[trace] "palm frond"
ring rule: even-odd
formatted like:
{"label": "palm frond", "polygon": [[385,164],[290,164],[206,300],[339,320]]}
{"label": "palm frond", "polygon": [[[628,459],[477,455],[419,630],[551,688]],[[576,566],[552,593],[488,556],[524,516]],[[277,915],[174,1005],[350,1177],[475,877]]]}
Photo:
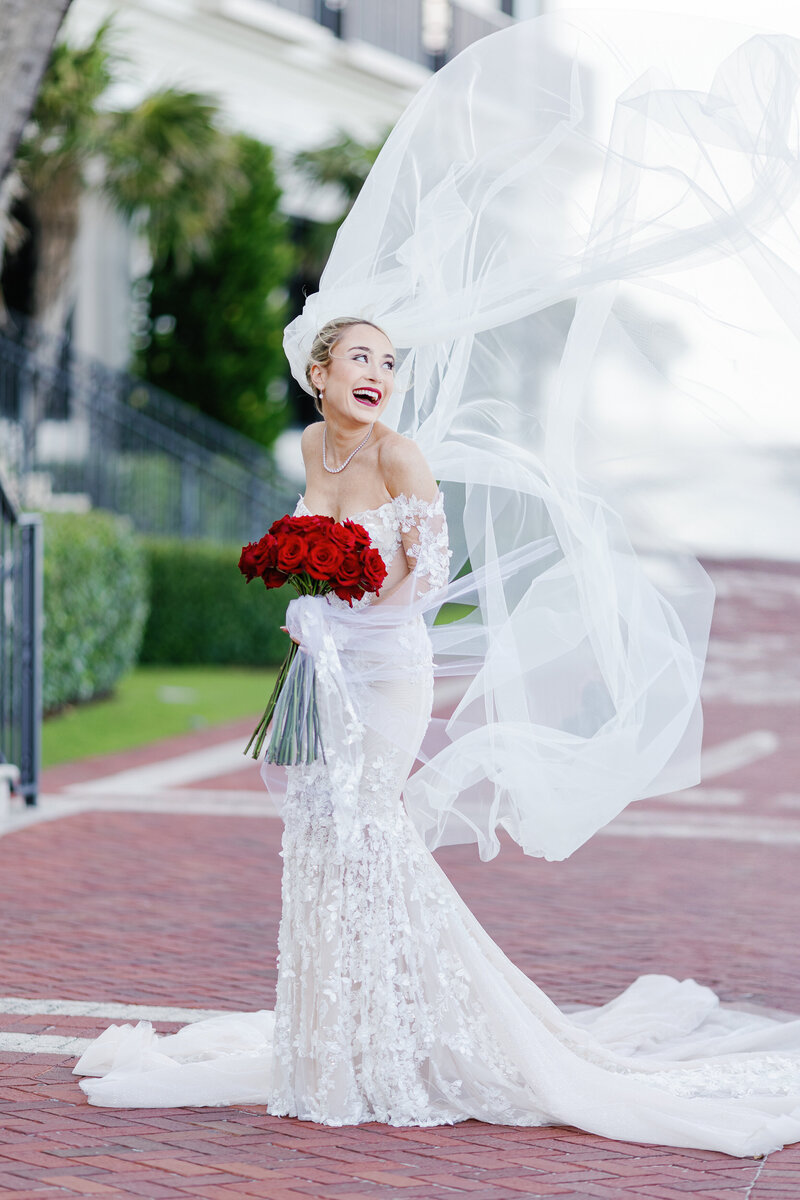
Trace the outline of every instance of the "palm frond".
{"label": "palm frond", "polygon": [[351,206],[358,194],[388,135],[388,132],[374,144],[364,144],[343,131],[330,143],[314,149],[299,152],[293,159],[296,169],[313,184],[335,186],[341,193],[345,211]]}
{"label": "palm frond", "polygon": [[105,191],[119,211],[128,218],[145,213],[151,250],[157,262],[171,256],[187,265],[192,257],[205,251],[240,182],[234,142],[218,128],[219,108],[212,98],[203,94],[166,87],[146,97],[134,110],[107,115],[102,143],[106,166]]}
{"label": "palm frond", "polygon": [[114,45],[113,19],[109,18],[101,24],[87,45],[78,48],[61,41],[55,46],[41,85],[28,127],[22,140],[17,158],[18,169],[27,187],[34,193],[45,190],[61,172],[80,173],[83,164],[98,148],[98,101],[110,84],[115,67],[121,59]]}

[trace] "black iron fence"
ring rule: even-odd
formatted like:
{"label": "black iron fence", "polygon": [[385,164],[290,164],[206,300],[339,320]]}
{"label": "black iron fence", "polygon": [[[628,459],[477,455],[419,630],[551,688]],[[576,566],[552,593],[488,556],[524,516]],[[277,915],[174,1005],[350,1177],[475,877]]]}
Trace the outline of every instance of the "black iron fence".
{"label": "black iron fence", "polygon": [[98,507],[127,515],[142,533],[243,541],[261,535],[274,518],[295,504],[296,494],[276,470],[271,455],[256,443],[138,379],[67,351],[64,345],[42,337],[32,326],[22,323],[0,332],[0,462],[16,486],[24,509]]}
{"label": "black iron fence", "polygon": [[0,479],[0,762],[14,764],[19,770],[17,789],[29,804],[35,803],[38,788],[42,707],[41,673],[42,653],[42,528],[38,514],[20,514]]}

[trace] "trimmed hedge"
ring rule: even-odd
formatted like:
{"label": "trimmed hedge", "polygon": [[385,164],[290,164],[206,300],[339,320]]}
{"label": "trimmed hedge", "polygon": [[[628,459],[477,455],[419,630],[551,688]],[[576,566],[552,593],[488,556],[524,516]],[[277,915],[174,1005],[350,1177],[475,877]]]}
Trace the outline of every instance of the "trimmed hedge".
{"label": "trimmed hedge", "polygon": [[147,578],[145,557],[130,523],[124,518],[96,511],[84,514],[64,513],[44,513],[44,622],[43,645],[43,705],[46,713],[73,701],[84,701],[110,692],[118,679],[136,663],[147,613]]}
{"label": "trimmed hedge", "polygon": [[143,545],[148,559],[150,609],[140,656],[141,663],[180,664],[272,665],[281,662],[289,648],[288,636],[280,631],[286,607],[294,592],[286,588],[268,590],[257,580],[247,584],[237,568],[242,546],[204,541],[183,541],[179,539],[143,538]]}

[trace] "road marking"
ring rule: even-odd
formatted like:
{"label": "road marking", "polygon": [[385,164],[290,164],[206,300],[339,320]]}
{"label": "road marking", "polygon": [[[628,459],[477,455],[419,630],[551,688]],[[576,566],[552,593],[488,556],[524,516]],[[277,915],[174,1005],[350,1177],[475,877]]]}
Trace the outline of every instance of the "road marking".
{"label": "road marking", "polygon": [[90,1016],[111,1020],[144,1020],[176,1022],[184,1024],[207,1018],[225,1015],[227,1010],[210,1010],[194,1008],[124,1003],[109,1001],[81,1001],[44,998],[0,997],[0,1017],[11,1015],[43,1015]]}
{"label": "road marking", "polygon": [[740,789],[726,788],[708,788],[697,786],[679,792],[666,794],[653,799],[684,805],[713,806],[729,807],[742,805],[746,798],[746,792]]}
{"label": "road marking", "polygon": [[[75,1012],[79,1009],[83,1012],[105,1016],[119,1016],[125,1013],[152,1020],[167,1019],[163,1014],[174,1014],[168,1019],[180,1019],[184,1024],[210,1016],[232,1016],[230,1011],[222,1011],[170,1008],[160,1006],[82,1003],[69,1001],[16,999],[0,999],[0,1006],[8,1004],[32,1006],[26,1012],[54,1012],[54,1006],[59,1006],[58,1011]],[[96,1038],[62,1036],[47,1034],[35,1034],[0,1031],[0,1052],[13,1052],[31,1055],[48,1054],[76,1057],[81,1055]],[[720,1009],[749,1012],[782,1021],[797,1021],[799,1014],[748,1002],[744,999],[720,1002]],[[564,1004],[561,1010],[568,1015],[592,1007],[584,1004]],[[13,1011],[24,1011],[19,1007]]]}
{"label": "road marking", "polygon": [[[214,1017],[232,1016],[231,1010],[213,1010],[155,1005],[128,1004],[105,1001],[101,1002],[10,997],[0,997],[0,1027],[4,1017],[23,1015],[93,1016],[110,1022],[147,1020],[155,1022],[170,1022],[183,1025]],[[58,1054],[73,1056],[80,1056],[95,1038],[7,1031],[0,1030],[0,1052],[17,1052],[31,1054]]]}
{"label": "road marking", "polygon": [[800,823],[795,819],[749,815],[744,813],[686,812],[674,816],[661,812],[632,808],[627,809],[608,825],[597,832],[606,836],[702,839],[715,839],[790,847],[800,846]]}
{"label": "road marking", "polygon": [[41,802],[48,811],[65,807],[72,812],[97,811],[140,812],[156,812],[260,816],[275,817],[278,811],[270,794],[265,790],[243,790],[188,789],[156,791],[135,795],[113,793],[92,795],[85,800],[79,797],[56,795],[40,797]]}
{"label": "road marking", "polygon": [[[67,786],[64,791],[72,795],[135,795],[162,793],[176,787],[244,770],[249,766],[253,766],[253,778],[257,777],[254,760],[244,754],[246,738],[242,736],[235,739],[209,746],[202,749],[147,764],[88,781]],[[466,685],[462,678],[440,680],[436,685],[436,712],[443,708],[449,710],[463,694]]]}
{"label": "road marking", "polygon": [[173,787],[245,769],[249,763],[253,766],[255,775],[255,762],[244,755],[246,740],[242,735],[236,739],[210,746],[203,749],[123,771],[91,781],[71,785],[65,790],[71,794],[91,795],[102,794],[140,795],[144,793],[161,792]]}
{"label": "road marking", "polygon": [[[225,1010],[211,1010],[153,1005],[126,1004],[113,1002],[97,1002],[9,997],[0,997],[0,1027],[4,1017],[13,1015],[74,1016],[93,1016],[110,1022],[147,1020],[177,1023],[183,1025],[213,1017],[231,1015]],[[0,1052],[19,1052],[31,1054],[46,1054],[81,1055],[96,1037],[79,1037],[50,1034],[35,1034],[0,1030]]]}
{"label": "road marking", "polygon": [[58,1054],[78,1057],[84,1052],[94,1039],[87,1038],[62,1037],[47,1035],[0,1032],[0,1052],[13,1052],[31,1054]]}
{"label": "road marking", "polygon": [[181,815],[238,816],[277,818],[279,814],[272,797],[265,791],[232,791],[194,789],[186,791],[154,792],[139,796],[117,795],[94,795],[86,799],[76,796],[60,794],[40,796],[36,805],[29,807],[22,805],[12,809],[4,818],[0,818],[0,837],[41,823],[91,812],[133,812]]}
{"label": "road marking", "polygon": [[774,803],[779,807],[789,809],[800,809],[800,794],[796,793],[781,793],[775,798]]}
{"label": "road marking", "polygon": [[[189,753],[85,782],[69,785],[64,791],[71,795],[90,796],[137,796],[163,794],[173,788],[245,769],[253,760],[243,756],[244,742],[242,738],[232,740]],[[714,746],[702,753],[701,768],[703,780],[729,773],[776,752],[780,740],[773,731],[756,730]]]}
{"label": "road marking", "polygon": [[779,738],[774,732],[765,730],[756,730],[722,743],[703,751],[701,757],[701,775],[704,780],[731,772],[776,752],[779,745]]}

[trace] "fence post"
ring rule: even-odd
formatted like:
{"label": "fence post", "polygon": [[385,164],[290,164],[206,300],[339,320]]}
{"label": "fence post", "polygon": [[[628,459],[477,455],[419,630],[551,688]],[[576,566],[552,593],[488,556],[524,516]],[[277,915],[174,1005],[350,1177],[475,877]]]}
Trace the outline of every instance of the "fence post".
{"label": "fence post", "polygon": [[202,528],[200,517],[200,492],[198,472],[193,462],[182,462],[180,468],[180,514],[181,536],[185,538],[197,537]]}
{"label": "fence post", "polygon": [[21,543],[21,587],[20,591],[22,643],[21,680],[21,734],[19,791],[24,795],[26,805],[34,805],[37,799],[41,759],[42,693],[43,565],[43,530],[40,514],[20,514],[19,520]]}

